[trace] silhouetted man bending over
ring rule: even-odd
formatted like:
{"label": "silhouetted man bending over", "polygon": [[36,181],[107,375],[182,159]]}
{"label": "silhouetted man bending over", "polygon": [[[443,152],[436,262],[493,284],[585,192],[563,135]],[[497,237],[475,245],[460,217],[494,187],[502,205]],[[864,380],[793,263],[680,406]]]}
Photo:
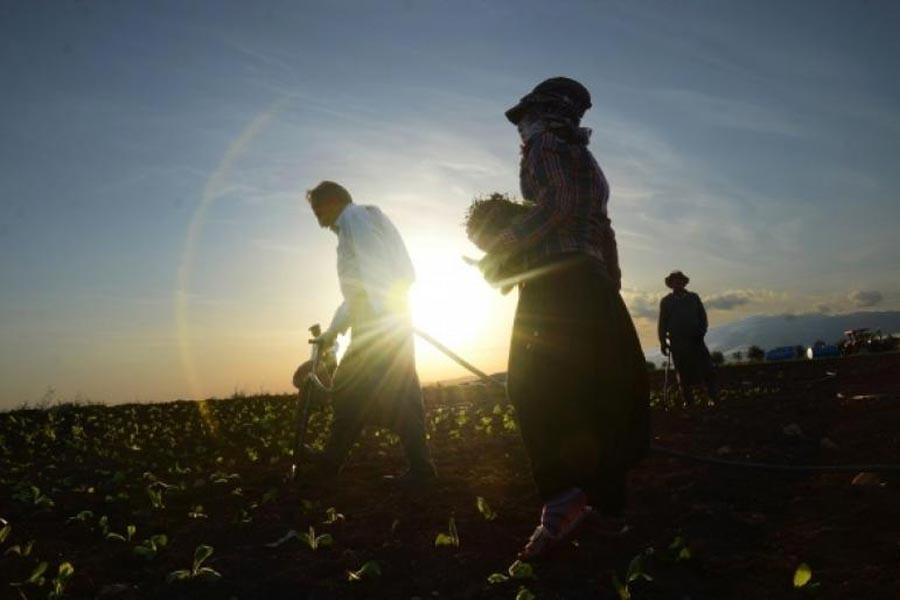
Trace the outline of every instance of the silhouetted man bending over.
{"label": "silhouetted man bending over", "polygon": [[324,181],[306,194],[320,226],[329,228],[338,235],[337,262],[340,285],[344,301],[337,310],[328,329],[316,340],[325,348],[331,347],[339,333],[352,329],[351,343],[337,369],[333,381],[334,424],[324,452],[321,475],[337,475],[366,423],[388,426],[399,435],[410,469],[402,479],[408,482],[428,481],[436,476],[426,443],[422,394],[415,364],[413,334],[407,300],[408,290],[414,279],[414,270],[405,246],[396,228],[378,207],[354,204],[348,191],[337,183]]}
{"label": "silhouetted man bending over", "polygon": [[671,353],[685,405],[691,405],[693,401],[692,386],[705,383],[710,399],[717,399],[717,388],[713,366],[704,338],[708,328],[707,315],[701,299],[696,293],[685,290],[690,279],[680,271],[674,271],[665,278],[665,284],[673,290],[662,299],[659,312],[658,333],[662,353],[667,356]]}

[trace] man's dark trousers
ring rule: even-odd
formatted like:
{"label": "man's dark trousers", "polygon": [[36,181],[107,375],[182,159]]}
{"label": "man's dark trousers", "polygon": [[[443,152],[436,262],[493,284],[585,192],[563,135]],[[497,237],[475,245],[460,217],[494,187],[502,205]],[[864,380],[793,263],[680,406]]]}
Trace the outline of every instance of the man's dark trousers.
{"label": "man's dark trousers", "polygon": [[[396,325],[397,319],[378,322],[372,321],[353,327],[352,341],[335,374],[333,398],[334,420],[331,435],[325,450],[325,460],[329,468],[336,471],[341,468],[366,424],[389,427],[400,437],[410,469],[413,474],[431,475],[435,472],[426,443],[425,423],[422,391],[416,370],[412,329],[408,326]],[[394,321],[393,327],[382,323]]]}

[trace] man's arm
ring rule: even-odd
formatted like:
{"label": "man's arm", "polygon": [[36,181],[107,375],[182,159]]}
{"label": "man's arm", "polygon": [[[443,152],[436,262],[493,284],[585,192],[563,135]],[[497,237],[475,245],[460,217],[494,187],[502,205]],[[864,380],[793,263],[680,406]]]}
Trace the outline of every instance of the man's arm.
{"label": "man's arm", "polygon": [[345,300],[336,310],[327,331],[334,332],[334,335],[345,333],[349,327],[350,321],[350,310],[348,302]]}
{"label": "man's arm", "polygon": [[338,335],[346,332],[350,324],[350,307],[346,299],[336,310],[329,326],[316,340],[323,348],[327,348],[333,345]]}
{"label": "man's arm", "polygon": [[666,339],[668,331],[669,312],[666,297],[664,297],[660,303],[658,322],[658,336],[661,348],[667,345]]}

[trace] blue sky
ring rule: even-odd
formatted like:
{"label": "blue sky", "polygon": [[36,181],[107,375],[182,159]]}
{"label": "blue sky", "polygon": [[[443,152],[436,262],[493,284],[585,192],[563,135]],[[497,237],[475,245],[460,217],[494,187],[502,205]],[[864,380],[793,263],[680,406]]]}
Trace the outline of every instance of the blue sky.
{"label": "blue sky", "polygon": [[[58,397],[120,402],[287,390],[290,372],[306,352],[304,330],[311,322],[327,320],[339,299],[334,265],[334,236],[316,227],[302,194],[323,177],[342,181],[360,202],[379,204],[401,228],[417,263],[423,320],[442,331],[434,313],[467,311],[445,333],[467,357],[489,370],[503,369],[514,297],[497,297],[459,264],[459,253],[475,254],[459,225],[470,198],[493,191],[517,192],[518,139],[501,113],[545,76],[567,75],[583,81],[595,98],[584,124],[594,129],[592,149],[612,184],[610,215],[618,233],[627,299],[650,351],[654,313],[667,271],[684,269],[711,306],[713,325],[755,313],[824,312],[900,308],[900,201],[900,6],[892,2],[283,2],[152,3],[7,1],[0,4],[0,329],[0,408],[37,400],[52,386]],[[460,375],[454,366],[422,348],[419,368],[425,380]]]}

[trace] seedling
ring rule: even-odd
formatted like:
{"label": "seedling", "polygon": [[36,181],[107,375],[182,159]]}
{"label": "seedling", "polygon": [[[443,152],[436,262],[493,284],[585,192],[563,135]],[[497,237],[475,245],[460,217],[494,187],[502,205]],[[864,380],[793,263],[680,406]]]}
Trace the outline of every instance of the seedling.
{"label": "seedling", "polygon": [[523,586],[521,586],[514,600],[535,600],[536,596],[527,588]]}
{"label": "seedling", "polygon": [[86,523],[90,520],[94,518],[94,512],[89,510],[84,510],[71,517],[67,518],[67,522],[77,522]]}
{"label": "seedling", "polygon": [[12,529],[11,525],[4,519],[0,517],[0,543],[5,542]]}
{"label": "seedling", "polygon": [[301,532],[299,533],[295,530],[290,530],[283,536],[274,542],[265,545],[268,547],[276,548],[292,539],[296,539],[307,545],[311,550],[315,551],[321,547],[327,547],[333,544],[333,537],[329,534],[316,535],[315,529],[311,525],[307,532]]}
{"label": "seedling", "polygon": [[647,563],[654,553],[654,549],[650,547],[631,559],[626,575],[624,584],[620,581],[614,572],[612,576],[612,584],[619,596],[620,600],[631,600],[631,584],[639,580],[650,582],[654,580],[646,571]]}
{"label": "seedling", "polygon": [[23,545],[17,544],[13,545],[6,549],[3,555],[10,555],[14,554],[18,555],[22,557],[27,557],[31,554],[35,540],[32,539]]}
{"label": "seedling", "polygon": [[487,579],[489,583],[495,584],[505,582],[511,579],[516,580],[523,580],[536,579],[533,568],[529,563],[518,560],[516,560],[507,569],[507,574],[497,572],[490,575]]}
{"label": "seedling", "polygon": [[138,546],[133,549],[134,554],[147,560],[152,560],[157,554],[160,548],[167,546],[168,537],[163,534],[158,534],[146,539]]}
{"label": "seedling", "polygon": [[161,509],[165,508],[165,505],[163,496],[163,492],[165,488],[158,485],[158,482],[154,482],[146,487],[146,492],[154,509]]}
{"label": "seedling", "polygon": [[326,517],[323,523],[326,524],[334,524],[340,521],[344,521],[345,519],[344,514],[338,513],[334,507],[329,507],[326,511]]}
{"label": "seedling", "polygon": [[217,471],[210,475],[209,479],[210,483],[217,484],[224,484],[234,480],[240,479],[240,475],[236,473],[227,474],[221,471]]}
{"label": "seedling", "polygon": [[30,504],[39,508],[50,508],[55,505],[54,501],[43,493],[37,486],[25,484],[13,495],[14,499],[26,504]]}
{"label": "seedling", "polygon": [[484,498],[479,495],[476,499],[476,505],[478,510],[487,521],[491,521],[496,520],[497,514],[490,506]]}
{"label": "seedling", "polygon": [[689,560],[692,558],[692,553],[685,540],[682,536],[677,536],[669,546],[665,553],[661,553],[661,557],[667,560],[678,562]]}
{"label": "seedling", "polygon": [[21,588],[28,586],[43,587],[46,582],[46,578],[44,577],[48,564],[48,563],[42,560],[35,568],[26,580],[19,582],[12,582],[8,585],[17,589],[19,596],[23,598],[27,598]]}
{"label": "seedling", "polygon": [[436,547],[449,546],[459,547],[460,541],[454,518],[450,517],[448,525],[448,533],[440,532],[436,537],[434,544]]}
{"label": "seedling", "polygon": [[74,572],[74,568],[70,562],[64,562],[59,565],[58,575],[51,580],[52,589],[48,596],[48,600],[57,600],[63,597],[66,585]]}
{"label": "seedling", "polygon": [[380,577],[382,572],[379,563],[373,560],[365,562],[360,569],[356,571],[347,571],[348,581],[355,582],[370,578]]}
{"label": "seedling", "polygon": [[213,554],[214,548],[210,546],[201,544],[195,550],[192,569],[185,569],[177,570],[170,573],[166,579],[167,583],[172,583],[178,581],[191,580],[196,579],[202,581],[217,581],[223,576],[217,571],[209,567],[202,566],[203,562]]}
{"label": "seedling", "polygon": [[820,582],[814,582],[810,583],[812,578],[812,571],[810,566],[806,563],[800,563],[795,570],[793,577],[793,587],[802,591],[810,591],[818,589]]}

